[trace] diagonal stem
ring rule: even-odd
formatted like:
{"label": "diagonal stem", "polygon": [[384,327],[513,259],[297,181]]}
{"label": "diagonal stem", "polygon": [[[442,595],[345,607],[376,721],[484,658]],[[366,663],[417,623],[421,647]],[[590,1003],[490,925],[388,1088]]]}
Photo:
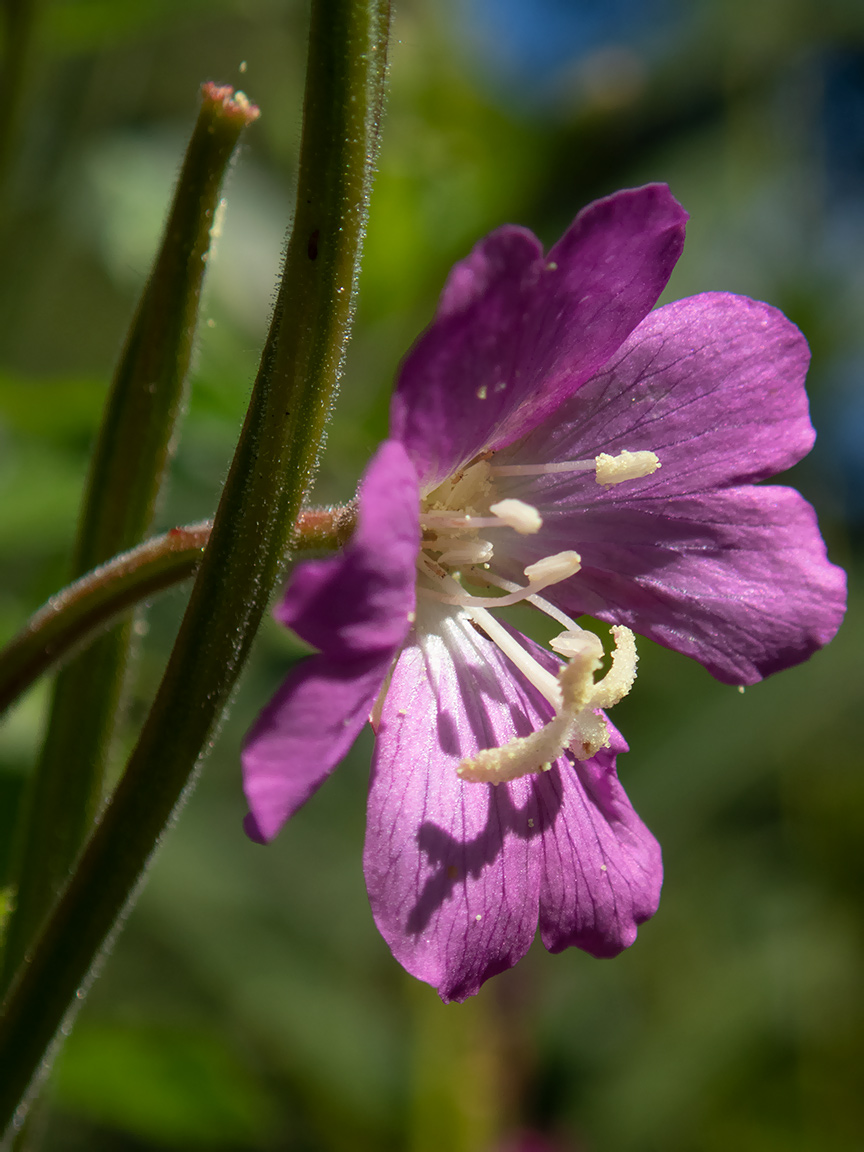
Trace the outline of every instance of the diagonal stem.
{"label": "diagonal stem", "polygon": [[212,738],[247,655],[274,583],[282,568],[290,530],[312,475],[347,342],[382,106],[389,17],[389,0],[313,0],[296,214],[274,316],[246,421],[178,639],[150,714],[126,770],[67,887],[9,993],[0,1030],[0,1129],[23,1122],[26,1094],[67,1011],[81,997],[106,940],[130,904],[155,847],[183,795],[202,750]]}
{"label": "diagonal stem", "polygon": [[[200,524],[174,528],[113,559],[61,590],[33,615],[16,637],[0,653],[0,714],[41,676],[61,663],[132,607],[191,577],[198,568],[213,524],[208,520]],[[350,506],[304,510],[298,517],[292,538],[292,552],[332,550],[344,543],[353,528],[353,510]]]}
{"label": "diagonal stem", "polygon": [[[90,470],[72,566],[75,578],[139,543],[148,532],[175,436],[193,347],[203,278],[221,186],[230,159],[243,130],[259,113],[243,95],[205,83],[198,118],[187,149],[159,253],[137,309],[113,379]],[[5,987],[67,879],[102,802],[108,755],[121,695],[131,638],[131,621],[127,618],[64,668],[56,679],[43,749],[28,791],[15,878],[17,882],[16,905],[9,924],[0,989]]]}
{"label": "diagonal stem", "polygon": [[0,713],[4,710],[41,675],[62,661],[125,611],[156,593],[188,578],[198,567],[210,530],[210,522],[175,529],[117,557],[77,580],[49,600],[30,620],[0,654]]}

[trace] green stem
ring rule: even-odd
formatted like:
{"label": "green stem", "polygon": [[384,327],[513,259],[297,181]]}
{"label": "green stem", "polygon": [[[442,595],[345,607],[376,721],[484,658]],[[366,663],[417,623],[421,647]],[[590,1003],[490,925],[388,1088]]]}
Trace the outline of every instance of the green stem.
{"label": "green stem", "polygon": [[431,988],[417,981],[403,979],[412,1041],[409,1066],[411,1087],[406,1152],[483,1152],[500,1146],[512,1105],[513,1075],[506,1065],[506,1052],[493,991],[459,1005],[443,1005]]}
{"label": "green stem", "polygon": [[[175,528],[111,560],[60,591],[36,612],[13,640],[0,653],[0,714],[42,675],[54,668],[130,608],[189,578],[197,570],[212,527],[209,521],[200,524]],[[333,550],[343,544],[353,528],[353,511],[350,505],[343,508],[313,509],[300,512],[292,540],[292,551]]]}
{"label": "green stem", "polygon": [[[159,254],[133,320],[110,391],[91,466],[73,561],[73,577],[78,577],[139,543],[148,531],[170,454],[192,352],[201,290],[214,217],[226,168],[243,128],[259,114],[241,94],[210,84],[203,86],[201,110],[187,150]],[[60,671],[56,681],[42,753],[28,793],[17,864],[17,903],[9,925],[1,987],[5,987],[63,886],[102,802],[108,755],[123,685],[131,637],[131,621],[128,617]]]}
{"label": "green stem", "polygon": [[283,563],[291,528],[313,471],[347,342],[382,102],[389,17],[389,0],[313,0],[296,214],[274,317],[246,420],[180,633],[154,704],[126,770],[69,883],[7,997],[0,1032],[0,1129],[23,1115],[22,1101],[69,1006],[77,1001],[107,937],[133,897],[147,863],[225,709]]}
{"label": "green stem", "polygon": [[116,620],[117,616],[156,593],[188,578],[197,568],[210,531],[210,522],[185,528],[177,528],[113,559],[63,589],[42,607],[0,654],[0,713],[4,710],[40,676],[67,657],[102,628]]}
{"label": "green stem", "polygon": [[187,149],[159,253],[129,331],[115,375],[94,454],[73,566],[79,575],[138,542],[151,521],[170,453],[193,349],[202,285],[223,178],[243,128],[258,117],[258,109],[230,88],[204,84],[200,112]]}

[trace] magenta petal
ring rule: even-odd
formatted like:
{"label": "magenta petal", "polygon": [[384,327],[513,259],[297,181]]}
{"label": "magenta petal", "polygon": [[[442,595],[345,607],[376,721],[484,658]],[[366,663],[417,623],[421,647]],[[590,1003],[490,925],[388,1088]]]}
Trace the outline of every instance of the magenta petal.
{"label": "magenta petal", "polygon": [[[551,716],[551,707],[464,616],[424,612],[424,631],[401,654],[390,685],[378,735],[369,801],[364,867],[374,919],[396,958],[411,974],[435,986],[445,1001],[466,999],[491,976],[514,964],[528,949],[541,915],[546,937],[556,949],[575,942],[599,955],[612,955],[632,941],[636,925],[654,911],[660,879],[659,849],[633,812],[615,778],[613,750],[579,766],[562,756],[549,772],[496,786],[461,782],[455,771],[461,759],[539,727]],[[557,667],[557,660],[522,638],[527,648],[547,667]],[[615,733],[614,752],[627,747]]]}
{"label": "magenta petal", "polygon": [[548,598],[571,614],[588,613],[629,627],[700,661],[721,680],[742,685],[804,660],[834,636],[846,608],[844,573],[828,562],[813,510],[798,494],[784,488],[729,487],[769,476],[801,459],[814,442],[803,383],[810,355],[801,333],[771,306],[727,294],[707,294],[659,308],[642,322],[608,364],[560,407],[557,416],[496,457],[495,464],[591,459],[601,452],[653,450],[662,464],[655,474],[603,489],[589,472],[512,479],[501,485],[501,494],[520,498],[537,507],[545,522],[538,536],[509,541],[495,552],[502,572],[518,582],[526,565],[561,550],[576,549],[582,558],[582,570],[574,578],[545,592]]}
{"label": "magenta petal", "polygon": [[369,716],[392,661],[393,651],[389,649],[376,658],[347,661],[342,657],[312,656],[291,672],[248,734],[242,753],[244,788],[252,819],[247,830],[257,842],[269,842],[285,822],[305,803],[347,753]]}
{"label": "magenta petal", "polygon": [[[543,721],[517,680],[499,680],[499,660],[485,661],[483,653],[489,642],[460,635],[467,625],[454,619],[444,622],[443,635],[427,634],[403,650],[393,675],[377,737],[368,807],[364,868],[373,918],[397,960],[413,975],[435,986],[444,1001],[463,1000],[476,992],[485,980],[516,963],[527,951],[535,933],[538,914],[539,860],[532,841],[541,828],[533,784],[528,779],[497,787],[462,782],[455,772],[460,760],[483,746],[492,746],[514,734],[510,706],[524,718],[525,731]],[[456,660],[450,651],[458,644]]]}
{"label": "magenta petal", "polygon": [[369,464],[360,487],[357,527],[349,543],[340,555],[297,565],[281,602],[274,608],[275,617],[312,645],[333,656],[364,656],[399,646],[406,635],[406,621],[414,606],[417,555],[419,548],[419,496],[415,471],[398,441],[384,441]]}
{"label": "magenta petal", "polygon": [[575,547],[584,563],[575,577],[543,593],[571,615],[587,614],[621,624],[699,661],[720,680],[742,686],[807,659],[834,636],[845,611],[845,574],[828,561],[812,507],[793,489],[772,485],[727,489],[674,499],[632,499],[617,506],[576,507],[549,520],[542,532],[543,541],[529,545],[513,563],[512,572],[541,555]]}
{"label": "magenta petal", "polygon": [[543,944],[554,953],[574,945],[598,957],[612,957],[634,942],[638,926],[657,911],[662,881],[661,849],[632,807],[616,776],[615,757],[627,748],[616,732],[610,748],[601,750],[593,759],[563,766],[549,774],[548,791],[557,812],[543,838],[544,865],[540,901],[540,927]]}
{"label": "magenta petal", "polygon": [[502,454],[498,463],[591,459],[600,453],[649,450],[657,454],[662,467],[652,476],[604,491],[590,475],[541,481],[529,497],[536,502],[618,503],[631,499],[679,495],[766,478],[792,466],[811,450],[814,438],[804,386],[810,355],[804,336],[779,311],[766,304],[726,293],[708,293],[660,307],[643,320],[608,363],[558,409],[554,418]]}
{"label": "magenta petal", "polygon": [[325,779],[349,749],[374,704],[394,656],[408,632],[415,599],[415,561],[419,542],[417,477],[401,446],[387,441],[369,464],[360,492],[357,527],[350,542],[339,556],[298,566],[277,614],[322,651],[295,668],[256,722],[243,749],[244,788],[252,813],[246,829],[255,840],[269,840]]}
{"label": "magenta petal", "polygon": [[404,443],[427,490],[483,450],[501,448],[537,425],[608,359],[655,304],[683,246],[685,214],[663,184],[618,193],[585,208],[545,259],[537,240],[526,230],[507,226],[488,236],[451,273],[434,322],[420,338],[403,364],[392,409],[392,435]]}

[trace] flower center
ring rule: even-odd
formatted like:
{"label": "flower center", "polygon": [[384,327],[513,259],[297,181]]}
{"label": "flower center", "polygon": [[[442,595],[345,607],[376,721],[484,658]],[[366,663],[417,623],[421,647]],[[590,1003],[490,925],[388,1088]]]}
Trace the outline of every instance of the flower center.
{"label": "flower center", "polygon": [[[520,535],[536,534],[542,527],[542,517],[535,506],[514,498],[498,499],[497,478],[594,471],[597,484],[608,486],[647,476],[661,467],[657,456],[651,451],[623,452],[616,455],[600,454],[592,460],[494,466],[492,454],[481,457],[426,496],[421,505],[422,542],[418,560],[418,595],[459,607],[507,657],[556,710],[552,720],[529,736],[517,738],[500,748],[484,749],[456,769],[463,780],[496,783],[547,770],[566,750],[577,759],[587,759],[609,743],[608,728],[600,710],[611,707],[626,695],[635,679],[637,658],[633,634],[623,626],[612,627],[615,644],[610,671],[595,683],[603,652],[601,641],[540,595],[540,591],[575,575],[582,565],[577,551],[556,552],[525,568],[526,585],[515,584],[494,572],[495,548],[487,530],[508,529]],[[556,676],[545,668],[488,610],[527,601],[561,624],[564,629],[549,645],[567,660]],[[496,595],[475,595],[464,584],[500,590]]]}

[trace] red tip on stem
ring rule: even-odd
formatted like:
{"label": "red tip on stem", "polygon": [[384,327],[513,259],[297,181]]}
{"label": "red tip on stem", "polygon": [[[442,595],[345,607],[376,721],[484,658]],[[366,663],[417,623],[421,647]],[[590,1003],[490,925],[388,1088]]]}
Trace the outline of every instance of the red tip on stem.
{"label": "red tip on stem", "polygon": [[260,109],[247,98],[246,94],[228,85],[219,85],[212,81],[202,84],[201,92],[204,103],[213,105],[213,111],[232,119],[240,119],[244,125],[251,123],[260,116]]}

